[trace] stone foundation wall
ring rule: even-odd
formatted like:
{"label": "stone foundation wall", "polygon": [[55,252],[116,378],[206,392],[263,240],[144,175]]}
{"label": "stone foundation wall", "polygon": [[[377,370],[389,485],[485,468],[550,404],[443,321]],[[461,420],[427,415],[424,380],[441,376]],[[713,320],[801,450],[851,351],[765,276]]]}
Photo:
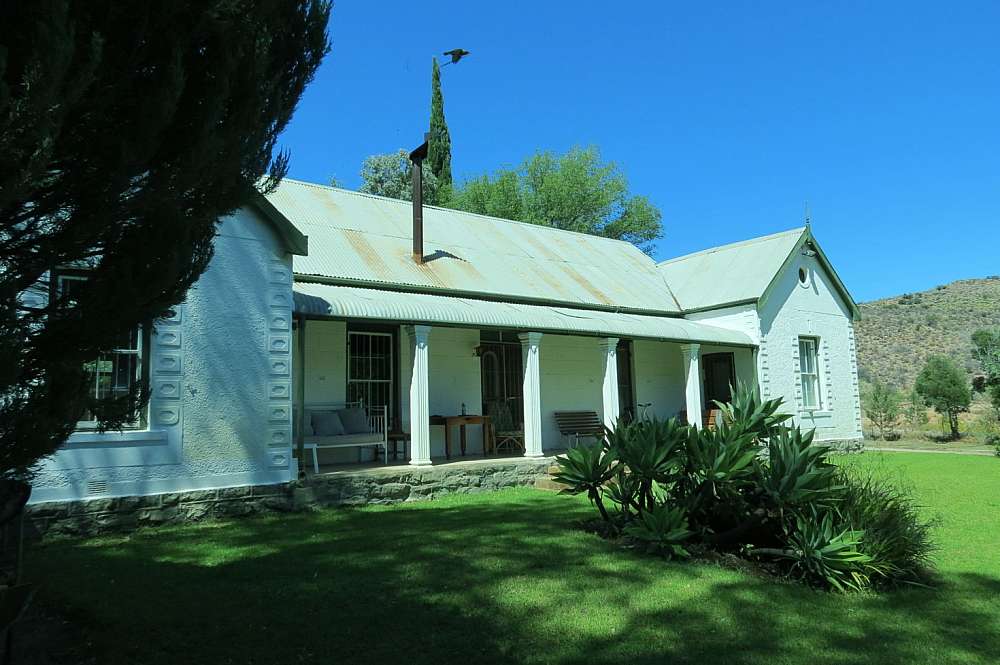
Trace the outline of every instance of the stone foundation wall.
{"label": "stone foundation wall", "polygon": [[829,447],[839,453],[859,453],[864,451],[864,439],[838,439],[819,442],[821,444]]}
{"label": "stone foundation wall", "polygon": [[209,519],[306,510],[323,507],[381,504],[430,499],[450,494],[494,491],[503,488],[534,485],[537,481],[548,477],[548,469],[553,463],[551,458],[517,458],[501,460],[475,460],[439,466],[418,467],[398,466],[321,474],[296,483],[276,485],[236,487],[146,496],[111,497],[69,502],[49,502],[27,506],[26,535],[30,538],[61,536],[88,536],[129,531],[139,527],[183,523]]}
{"label": "stone foundation wall", "polygon": [[553,463],[553,458],[518,458],[499,461],[478,460],[442,466],[412,467],[391,467],[367,470],[362,473],[340,473],[314,476],[305,484],[294,488],[293,493],[296,506],[325,506],[379,504],[430,499],[456,493],[471,493],[493,491],[504,488],[522,486],[532,486],[538,481],[548,477],[548,471]]}
{"label": "stone foundation wall", "polygon": [[68,502],[49,502],[28,506],[26,510],[26,532],[30,537],[69,536],[88,536],[131,530],[138,527],[189,522],[210,518],[223,518],[270,512],[286,512],[294,509],[290,484],[236,487],[144,496],[110,497]]}

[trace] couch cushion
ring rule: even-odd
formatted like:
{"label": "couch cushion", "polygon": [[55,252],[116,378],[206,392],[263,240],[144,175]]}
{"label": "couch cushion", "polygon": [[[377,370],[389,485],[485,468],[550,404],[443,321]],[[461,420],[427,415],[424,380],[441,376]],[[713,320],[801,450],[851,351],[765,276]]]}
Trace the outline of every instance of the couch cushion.
{"label": "couch cushion", "polygon": [[344,429],[344,433],[350,434],[369,433],[370,429],[367,416],[363,408],[349,408],[338,411]]}
{"label": "couch cushion", "polygon": [[316,436],[338,436],[347,433],[341,419],[338,411],[313,411],[311,415],[312,434]]}

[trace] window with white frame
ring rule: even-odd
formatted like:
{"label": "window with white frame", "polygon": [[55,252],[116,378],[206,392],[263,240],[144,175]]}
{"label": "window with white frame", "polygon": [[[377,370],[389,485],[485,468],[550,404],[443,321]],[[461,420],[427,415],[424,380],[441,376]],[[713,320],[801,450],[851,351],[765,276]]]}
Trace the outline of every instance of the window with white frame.
{"label": "window with white frame", "polygon": [[821,401],[819,375],[818,342],[816,338],[808,337],[799,337],[799,366],[800,382],[802,393],[802,405],[805,410],[817,410],[821,408]]}
{"label": "window with white frame", "polygon": [[[112,350],[85,364],[89,377],[91,398],[103,399],[123,396],[129,394],[142,380],[144,348],[143,328],[138,327],[124,334]],[[71,306],[75,303],[74,293],[86,282],[86,276],[78,274],[59,274],[56,278],[57,293],[64,304]],[[87,409],[77,424],[77,430],[95,429],[98,424],[96,414]],[[137,417],[129,426],[133,427],[142,427],[141,417]]]}

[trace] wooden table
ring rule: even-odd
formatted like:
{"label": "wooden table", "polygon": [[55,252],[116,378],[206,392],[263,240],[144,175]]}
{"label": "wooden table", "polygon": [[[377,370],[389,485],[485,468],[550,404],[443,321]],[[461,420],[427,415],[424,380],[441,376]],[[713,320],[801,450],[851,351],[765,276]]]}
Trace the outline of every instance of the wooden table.
{"label": "wooden table", "polygon": [[456,415],[454,416],[431,416],[429,420],[430,425],[445,426],[445,453],[446,459],[450,459],[451,431],[453,427],[458,426],[460,430],[460,447],[462,456],[466,455],[466,425],[481,425],[483,429],[483,445],[484,455],[489,449],[489,443],[491,435],[491,429],[489,425],[489,417],[482,415]]}

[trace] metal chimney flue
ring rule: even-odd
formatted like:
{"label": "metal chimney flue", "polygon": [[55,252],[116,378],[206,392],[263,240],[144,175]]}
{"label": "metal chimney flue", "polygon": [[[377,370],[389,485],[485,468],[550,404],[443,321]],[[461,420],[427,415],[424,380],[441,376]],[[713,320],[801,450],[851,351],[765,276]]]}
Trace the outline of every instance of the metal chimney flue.
{"label": "metal chimney flue", "polygon": [[412,165],[412,218],[413,228],[412,232],[413,238],[413,259],[418,264],[424,264],[423,232],[422,171],[422,164],[428,153],[429,134],[425,134],[425,141],[408,155]]}

